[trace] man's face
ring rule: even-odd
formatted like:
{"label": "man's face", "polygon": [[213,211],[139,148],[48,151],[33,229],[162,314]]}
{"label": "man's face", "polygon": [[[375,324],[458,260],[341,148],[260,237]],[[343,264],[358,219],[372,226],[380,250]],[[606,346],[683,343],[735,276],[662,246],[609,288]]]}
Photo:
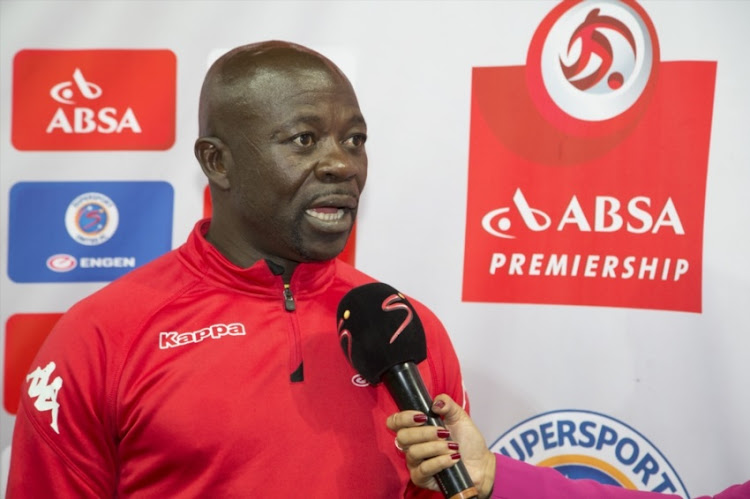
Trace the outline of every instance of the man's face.
{"label": "man's face", "polygon": [[282,72],[272,71],[257,76],[251,81],[252,91],[245,92],[249,97],[240,99],[222,139],[231,151],[231,166],[228,170],[231,212],[236,219],[231,224],[238,233],[233,236],[262,258],[295,262],[332,259],[342,251],[354,223],[360,195],[365,183],[367,172],[367,158],[365,150],[366,126],[353,91],[346,80],[324,69],[296,69]]}

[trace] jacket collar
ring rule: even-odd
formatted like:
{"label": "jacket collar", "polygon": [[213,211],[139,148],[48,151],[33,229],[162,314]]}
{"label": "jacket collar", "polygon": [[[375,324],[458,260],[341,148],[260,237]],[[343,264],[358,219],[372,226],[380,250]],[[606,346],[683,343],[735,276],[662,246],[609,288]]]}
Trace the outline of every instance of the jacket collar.
{"label": "jacket collar", "polygon": [[[258,294],[268,294],[279,296],[284,288],[282,277],[273,273],[266,260],[259,261],[247,268],[240,268],[232,263],[211,244],[205,238],[211,219],[204,219],[197,222],[184,245],[180,247],[179,254],[183,262],[206,281],[217,285]],[[297,266],[292,276],[290,287],[296,297],[316,295],[326,290],[333,280],[336,263],[335,259],[321,262],[302,263]]]}

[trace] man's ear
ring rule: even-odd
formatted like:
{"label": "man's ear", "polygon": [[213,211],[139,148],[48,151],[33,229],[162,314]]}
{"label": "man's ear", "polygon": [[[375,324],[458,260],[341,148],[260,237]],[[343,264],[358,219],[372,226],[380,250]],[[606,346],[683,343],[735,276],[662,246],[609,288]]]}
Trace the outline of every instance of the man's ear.
{"label": "man's ear", "polygon": [[220,188],[226,190],[231,186],[227,175],[227,167],[232,160],[231,154],[225,144],[219,139],[215,137],[201,137],[196,140],[194,147],[194,153],[199,162],[204,173],[210,182]]}

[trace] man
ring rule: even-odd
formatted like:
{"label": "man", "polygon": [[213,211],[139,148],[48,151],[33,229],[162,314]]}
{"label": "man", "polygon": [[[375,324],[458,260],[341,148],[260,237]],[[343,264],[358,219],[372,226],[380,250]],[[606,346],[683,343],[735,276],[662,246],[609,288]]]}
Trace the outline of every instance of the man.
{"label": "man", "polygon": [[[462,459],[482,499],[681,499],[676,495],[634,490],[599,483],[593,480],[571,480],[552,468],[535,466],[503,455],[490,452],[482,435],[467,413],[446,394],[439,394],[434,400],[432,410],[443,418],[445,428],[424,425],[426,418],[418,411],[403,411],[390,415],[386,421],[387,428],[397,433],[396,444],[405,454],[405,461],[414,482],[422,487],[437,490],[438,486],[434,478],[435,474],[454,465],[457,459]],[[750,499],[750,481],[732,486],[713,496],[703,496],[694,499]],[[447,441],[438,431],[447,429],[456,441]]]}
{"label": "man", "polygon": [[[214,216],[198,223],[185,245],[117,280],[74,306],[59,322],[34,361],[22,397],[14,434],[8,497],[231,497],[390,498],[424,493],[412,490],[402,457],[381,422],[397,408],[383,387],[362,386],[340,349],[335,324],[337,304],[346,292],[373,279],[337,259],[352,228],[367,172],[366,125],[350,82],[331,61],[305,47],[274,41],[239,47],[222,56],[209,70],[200,95],[200,135],[194,151],[210,184]],[[428,359],[419,366],[428,388],[436,393],[444,391],[465,404],[457,359],[443,326],[425,306],[413,301],[427,332]]]}

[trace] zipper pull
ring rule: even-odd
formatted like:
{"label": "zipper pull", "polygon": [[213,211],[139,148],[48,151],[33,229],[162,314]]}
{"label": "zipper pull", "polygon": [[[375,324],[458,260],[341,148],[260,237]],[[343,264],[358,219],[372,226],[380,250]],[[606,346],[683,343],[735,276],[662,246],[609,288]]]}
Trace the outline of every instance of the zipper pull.
{"label": "zipper pull", "polygon": [[284,284],[284,295],[285,309],[290,312],[295,310],[296,308],[293,296],[289,284]]}

